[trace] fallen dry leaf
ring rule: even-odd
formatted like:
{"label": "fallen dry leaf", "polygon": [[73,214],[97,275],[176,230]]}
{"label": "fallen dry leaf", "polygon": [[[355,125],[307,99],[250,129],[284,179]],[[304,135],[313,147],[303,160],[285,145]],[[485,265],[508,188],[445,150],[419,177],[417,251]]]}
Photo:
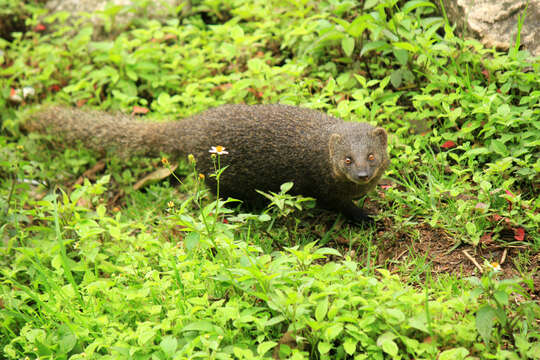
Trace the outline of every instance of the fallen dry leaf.
{"label": "fallen dry leaf", "polygon": [[146,176],[133,185],[133,190],[138,190],[143,187],[149,184],[157,182],[166,178],[174,172],[178,166],[177,164],[173,164],[171,163],[169,167],[165,168],[159,168]]}

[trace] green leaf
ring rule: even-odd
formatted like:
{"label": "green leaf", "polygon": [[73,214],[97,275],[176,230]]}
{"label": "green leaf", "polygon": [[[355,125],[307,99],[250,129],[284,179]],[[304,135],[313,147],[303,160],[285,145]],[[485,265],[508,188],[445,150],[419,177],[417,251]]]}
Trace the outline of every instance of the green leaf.
{"label": "green leaf", "polygon": [[200,234],[197,232],[191,232],[185,237],[184,242],[185,246],[188,251],[191,251],[199,245],[200,239]]}
{"label": "green leaf", "polygon": [[146,346],[148,342],[152,340],[156,334],[156,330],[153,328],[151,324],[147,323],[143,323],[138,327],[137,332],[137,343],[141,346]]}
{"label": "green leaf", "polygon": [[273,317],[267,320],[264,324],[265,327],[269,327],[279,323],[285,320],[285,317],[281,315],[280,315]]}
{"label": "green leaf", "polygon": [[54,256],[51,262],[51,265],[54,269],[59,270],[62,268],[62,259],[60,255],[61,254],[58,254]]}
{"label": "green leaf", "polygon": [[333,255],[338,257],[342,257],[342,255],[337,249],[333,248],[323,247],[325,248],[320,248],[315,251],[314,250],[314,254],[323,255]]}
{"label": "green leaf", "polygon": [[293,182],[286,182],[281,185],[280,189],[282,193],[285,193],[292,189],[293,185],[294,185]]}
{"label": "green leaf", "polygon": [[347,36],[343,38],[341,42],[342,48],[346,56],[349,57],[352,55],[354,48],[355,44],[355,40],[352,38]]}
{"label": "green leaf", "polygon": [[271,216],[265,213],[263,214],[261,214],[258,218],[259,221],[263,222],[270,221],[272,219]]}
{"label": "green leaf", "polygon": [[267,341],[260,343],[257,347],[257,352],[260,356],[264,356],[269,350],[275,347],[278,343],[273,341]]}
{"label": "green leaf", "polygon": [[419,0],[411,0],[413,1],[409,1],[403,6],[402,11],[402,13],[406,14],[417,8],[422,7],[434,7],[436,6],[432,3],[427,1]]}
{"label": "green leaf", "polygon": [[358,341],[350,337],[347,337],[344,342],[343,345],[345,352],[349,355],[353,355],[356,351],[356,346],[358,342]]}
{"label": "green leaf", "polygon": [[390,79],[390,83],[391,81],[393,87],[397,89],[401,85],[402,81],[402,73],[401,69],[397,69],[391,73]]}
{"label": "green leaf", "polygon": [[448,114],[449,119],[453,122],[455,122],[457,118],[461,117],[462,113],[462,108],[460,107],[458,107],[453,110],[455,111],[450,111]]}
{"label": "green leaf", "polygon": [[324,332],[325,338],[331,341],[332,340],[333,340],[342,332],[343,328],[343,324],[341,323],[337,323],[327,328]]}
{"label": "green leaf", "polygon": [[390,48],[390,44],[389,43],[385,41],[379,40],[380,41],[375,41],[366,43],[363,47],[360,53],[360,57],[367,53],[374,50],[377,51],[388,49]]}
{"label": "green leaf", "polygon": [[346,20],[339,18],[336,17],[331,20],[335,21],[338,24],[342,26],[344,29],[348,29],[351,24]]}
{"label": "green leaf", "polygon": [[175,353],[177,348],[178,343],[176,338],[172,336],[165,336],[162,340],[160,344],[160,346],[163,351],[166,355],[170,357],[174,356]]}
{"label": "green leaf", "polygon": [[347,33],[355,38],[359,38],[367,27],[368,23],[369,25],[369,20],[372,19],[369,15],[362,15],[364,16],[359,16],[345,29],[347,29]]}
{"label": "green leaf", "polygon": [[60,339],[59,343],[60,349],[61,349],[63,353],[67,353],[71,351],[73,349],[77,342],[77,340],[76,336],[70,333],[65,335]]}
{"label": "green leaf", "polygon": [[476,327],[478,332],[481,336],[485,343],[488,344],[490,340],[495,318],[495,311],[490,305],[485,305],[479,309],[476,314]]}
{"label": "green leaf", "polygon": [[429,334],[428,326],[427,328],[427,322],[426,315],[424,314],[419,314],[414,317],[409,319],[409,326]]}
{"label": "green leaf", "polygon": [[536,359],[540,358],[540,342],[536,342],[534,345],[533,343],[531,347],[527,352],[527,356],[532,359],[536,358]]}
{"label": "green leaf", "polygon": [[397,324],[403,322],[406,318],[404,313],[399,309],[395,308],[390,308],[385,310],[385,313],[384,311],[386,317],[389,322]]}
{"label": "green leaf", "polygon": [[380,0],[366,0],[364,3],[364,10],[368,10],[368,9],[372,8],[378,4]]}
{"label": "green leaf", "polygon": [[254,356],[253,352],[249,349],[244,348],[239,346],[235,346],[233,349],[233,352],[235,356],[235,358],[240,359],[250,359],[254,358]]}
{"label": "green leaf", "polygon": [[184,331],[190,331],[209,332],[213,332],[216,330],[216,326],[212,323],[208,321],[202,320],[188,324],[181,330]]}
{"label": "green leaf", "polygon": [[509,297],[507,293],[504,291],[498,290],[493,293],[493,297],[502,305],[508,305]]}
{"label": "green leaf", "polygon": [[465,225],[465,227],[467,231],[468,234],[471,235],[471,236],[476,234],[477,230],[476,225],[472,222],[467,222]]}
{"label": "green leaf", "polygon": [[409,58],[408,51],[403,49],[394,48],[393,51],[394,55],[398,61],[402,66],[407,64]]}
{"label": "green leaf", "polygon": [[410,43],[406,42],[393,42],[392,45],[396,48],[401,49],[414,53],[416,53],[418,49],[417,48],[417,47]]}
{"label": "green leaf", "polygon": [[331,350],[332,346],[332,345],[326,342],[322,342],[322,341],[318,343],[318,348],[319,352],[323,355],[327,353]]}
{"label": "green leaf", "polygon": [[438,360],[463,360],[469,354],[468,350],[462,347],[458,347],[460,348],[449,349],[444,351],[439,355]]}
{"label": "green leaf", "polygon": [[502,117],[507,117],[510,113],[511,112],[510,107],[508,104],[503,104],[497,108],[497,114],[501,116]]}
{"label": "green leaf", "polygon": [[488,154],[491,152],[485,147],[480,147],[476,148],[466,151],[464,155],[467,157],[474,157],[478,155]]}
{"label": "green leaf", "polygon": [[503,326],[506,324],[507,318],[505,310],[501,307],[496,307],[498,308],[494,308],[494,312],[496,317]]}
{"label": "green leaf", "polygon": [[396,343],[392,340],[395,338],[395,335],[389,332],[387,332],[378,337],[377,342],[377,346],[381,347],[383,351],[390,355],[392,357],[396,357],[398,353],[398,347]]}
{"label": "green leaf", "polygon": [[503,156],[507,156],[508,155],[508,151],[505,145],[501,141],[494,139],[492,139],[490,145],[490,149]]}
{"label": "green leaf", "polygon": [[328,297],[324,297],[317,305],[315,312],[315,317],[318,322],[320,322],[325,319],[324,318],[327,312],[329,303],[328,301]]}
{"label": "green leaf", "polygon": [[160,93],[157,99],[158,104],[162,106],[167,106],[171,102],[171,98],[169,94],[164,92]]}

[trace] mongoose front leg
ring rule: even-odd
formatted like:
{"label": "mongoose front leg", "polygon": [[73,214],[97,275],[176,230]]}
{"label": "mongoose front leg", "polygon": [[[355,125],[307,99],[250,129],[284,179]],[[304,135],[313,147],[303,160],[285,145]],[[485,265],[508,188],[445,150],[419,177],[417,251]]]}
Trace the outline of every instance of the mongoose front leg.
{"label": "mongoose front leg", "polygon": [[340,204],[338,209],[346,216],[351,220],[356,223],[368,225],[374,224],[375,222],[372,217],[370,217],[366,211],[362,208],[357,206],[351,201],[347,201]]}

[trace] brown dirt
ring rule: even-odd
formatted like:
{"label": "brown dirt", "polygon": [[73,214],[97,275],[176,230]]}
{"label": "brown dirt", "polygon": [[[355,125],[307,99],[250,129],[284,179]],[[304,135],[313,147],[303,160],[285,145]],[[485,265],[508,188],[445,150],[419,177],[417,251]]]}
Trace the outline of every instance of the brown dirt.
{"label": "brown dirt", "polygon": [[[516,260],[521,252],[528,251],[529,246],[525,244],[521,246],[513,246],[496,242],[482,243],[475,247],[468,244],[458,244],[459,240],[454,238],[444,230],[430,227],[427,223],[420,223],[414,227],[419,233],[419,240],[413,240],[410,235],[405,233],[397,235],[398,241],[394,239],[388,240],[381,236],[382,240],[377,245],[379,249],[379,256],[377,260],[379,265],[386,265],[390,271],[399,271],[399,263],[406,262],[408,258],[424,257],[431,265],[432,274],[435,278],[440,274],[456,274],[462,278],[470,276],[481,276],[481,269],[485,261],[499,263],[501,267],[501,273],[500,278],[511,278],[520,277],[520,273],[516,267]],[[533,300],[540,301],[540,254],[530,254],[528,263],[522,270],[524,274],[530,276],[534,284],[534,290],[527,289]],[[391,228],[391,224],[385,224],[386,229]]]}

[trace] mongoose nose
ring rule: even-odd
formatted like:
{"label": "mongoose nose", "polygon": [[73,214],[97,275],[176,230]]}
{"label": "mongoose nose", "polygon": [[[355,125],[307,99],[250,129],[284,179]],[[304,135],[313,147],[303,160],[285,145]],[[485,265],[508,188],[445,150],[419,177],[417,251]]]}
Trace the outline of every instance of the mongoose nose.
{"label": "mongoose nose", "polygon": [[360,180],[364,181],[368,180],[369,177],[367,171],[363,170],[357,173],[357,178]]}

